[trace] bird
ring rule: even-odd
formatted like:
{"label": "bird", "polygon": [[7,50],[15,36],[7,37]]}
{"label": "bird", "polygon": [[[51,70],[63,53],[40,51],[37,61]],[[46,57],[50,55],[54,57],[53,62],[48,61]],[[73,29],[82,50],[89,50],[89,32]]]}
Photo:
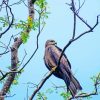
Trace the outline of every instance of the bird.
{"label": "bird", "polygon": [[55,42],[55,41],[51,39],[52,40],[47,40],[45,44],[44,60],[44,62],[46,66],[48,69],[49,70],[51,71],[53,68],[53,75],[56,76],[56,77],[61,79],[64,80],[65,83],[67,87],[67,91],[70,91],[71,94],[73,98],[74,98],[78,91],[83,89],[82,88],[82,87],[79,82],[74,76],[71,69],[71,64],[68,59],[66,55],[65,56],[65,52],[63,55],[60,61],[59,67],[58,65],[59,59],[61,55],[62,51],[62,49],[57,46],[57,42]]}

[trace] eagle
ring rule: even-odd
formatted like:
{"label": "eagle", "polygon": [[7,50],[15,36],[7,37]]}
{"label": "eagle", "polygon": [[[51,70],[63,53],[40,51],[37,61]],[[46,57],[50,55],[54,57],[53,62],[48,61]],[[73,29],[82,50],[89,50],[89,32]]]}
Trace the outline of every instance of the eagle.
{"label": "eagle", "polygon": [[67,90],[70,91],[70,92],[73,98],[74,96],[75,98],[76,93],[77,95],[78,90],[82,90],[82,88],[80,84],[76,78],[74,76],[71,70],[71,65],[66,55],[64,53],[60,61],[60,65],[58,66],[59,59],[61,55],[62,51],[62,49],[60,49],[57,45],[57,43],[53,40],[47,40],[45,44],[45,47],[44,60],[46,66],[50,71],[55,68],[54,72],[53,70],[53,75],[61,79],[63,79],[67,87]]}

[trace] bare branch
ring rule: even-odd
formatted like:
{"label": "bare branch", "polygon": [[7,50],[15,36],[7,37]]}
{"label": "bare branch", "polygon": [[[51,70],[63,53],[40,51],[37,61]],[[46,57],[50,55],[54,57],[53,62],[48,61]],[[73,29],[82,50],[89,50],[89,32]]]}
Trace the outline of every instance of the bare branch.
{"label": "bare branch", "polygon": [[7,5],[8,5],[9,0],[8,0],[6,4],[6,8],[7,18],[8,23],[10,24],[9,16],[8,9]]}
{"label": "bare branch", "polygon": [[9,46],[13,37],[13,34],[10,38],[10,39],[7,46],[6,47],[4,52],[2,53],[0,53],[0,55],[7,54],[9,51],[10,53]]}
{"label": "bare branch", "polygon": [[[74,39],[76,31],[76,15],[74,13],[74,21],[73,34],[72,39]],[[75,4],[74,6],[74,1],[72,0],[72,7],[73,11],[76,11]]]}
{"label": "bare branch", "polygon": [[95,25],[92,27],[90,27],[92,28],[82,33],[73,40],[71,41],[75,41],[84,35],[88,33],[93,32],[93,31],[95,28],[99,23],[99,19],[100,15],[98,15],[96,21]]}
{"label": "bare branch", "polygon": [[78,0],[79,2],[79,7],[76,11],[78,14],[81,8],[82,8],[85,3],[86,0],[84,0],[82,4],[80,4],[80,0]]}
{"label": "bare branch", "polygon": [[78,15],[79,14],[75,12],[77,11],[75,11],[72,9],[71,9],[76,16],[89,28],[91,29],[91,27],[83,18]]}
{"label": "bare branch", "polygon": [[6,51],[2,53],[0,53],[0,57],[5,54],[9,53],[11,51]]}
{"label": "bare branch", "polygon": [[56,90],[61,88],[64,89],[65,92],[67,89],[67,87],[65,86],[58,86],[52,82],[53,86],[53,88],[57,89]]}
{"label": "bare branch", "polygon": [[20,64],[19,65],[21,66],[27,54],[26,50],[24,50],[25,52],[25,54]]}
{"label": "bare branch", "polygon": [[7,28],[4,32],[0,33],[0,39],[2,36],[3,35],[10,29],[12,25],[14,20],[14,16],[12,12],[11,7],[7,5],[8,4],[4,1],[3,1],[6,6],[9,10],[11,14],[12,18],[11,22],[10,22],[8,27]]}
{"label": "bare branch", "polygon": [[[12,94],[14,95],[10,95],[0,96],[0,98],[9,98],[13,97],[17,94]],[[0,99],[1,100],[3,99]]]}
{"label": "bare branch", "polygon": [[41,88],[49,77],[52,75],[53,71],[52,69],[47,76],[43,79],[42,80],[39,85],[38,85],[36,89],[31,96],[29,100],[33,100],[33,99],[36,94]]}
{"label": "bare branch", "polygon": [[26,0],[19,0],[19,1],[14,3],[8,6],[10,6],[18,5],[25,1]]}
{"label": "bare branch", "polygon": [[3,4],[3,0],[0,6],[2,6],[0,8],[0,12],[2,9],[2,7],[4,3]]}

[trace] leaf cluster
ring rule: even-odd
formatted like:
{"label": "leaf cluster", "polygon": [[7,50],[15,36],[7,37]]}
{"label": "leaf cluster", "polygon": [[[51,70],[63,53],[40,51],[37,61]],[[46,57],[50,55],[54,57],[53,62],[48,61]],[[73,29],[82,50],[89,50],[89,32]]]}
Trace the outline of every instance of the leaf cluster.
{"label": "leaf cluster", "polygon": [[40,92],[36,94],[38,95],[37,96],[36,100],[47,100],[47,96],[44,94],[46,93]]}
{"label": "leaf cluster", "polygon": [[98,84],[99,82],[100,84],[100,72],[99,74],[92,77],[91,78],[93,82]]}
{"label": "leaf cluster", "polygon": [[17,76],[16,74],[15,78],[13,82],[13,85],[18,85],[18,80],[22,72],[24,72],[24,70],[21,70],[21,73],[17,73]]}
{"label": "leaf cluster", "polygon": [[37,0],[35,3],[37,7],[38,5],[39,9],[43,9],[46,8],[47,4],[46,0]]}
{"label": "leaf cluster", "polygon": [[68,100],[65,98],[69,98],[71,96],[70,92],[63,92],[59,95],[62,96],[64,100]]}
{"label": "leaf cluster", "polygon": [[0,23],[1,27],[0,25],[0,30],[1,32],[3,27],[7,27],[9,24],[7,17],[0,17]]}

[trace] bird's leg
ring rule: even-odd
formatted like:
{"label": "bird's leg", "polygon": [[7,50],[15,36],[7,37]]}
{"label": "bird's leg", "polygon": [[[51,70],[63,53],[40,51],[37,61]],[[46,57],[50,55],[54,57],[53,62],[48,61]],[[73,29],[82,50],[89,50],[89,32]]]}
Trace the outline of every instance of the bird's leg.
{"label": "bird's leg", "polygon": [[55,71],[57,67],[55,66],[53,66],[51,70],[53,73]]}

